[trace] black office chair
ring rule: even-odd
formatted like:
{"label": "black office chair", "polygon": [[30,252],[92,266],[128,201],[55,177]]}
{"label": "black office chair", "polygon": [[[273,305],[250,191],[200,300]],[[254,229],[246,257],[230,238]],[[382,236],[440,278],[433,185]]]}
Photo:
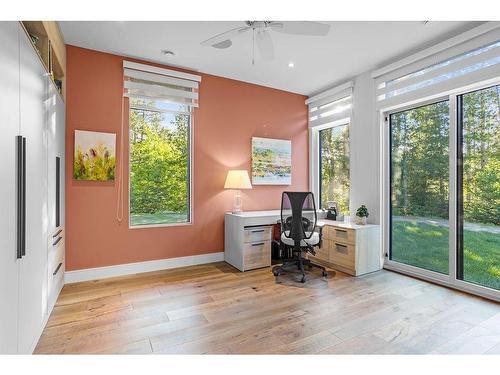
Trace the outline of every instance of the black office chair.
{"label": "black office chair", "polygon": [[281,245],[292,249],[292,259],[284,260],[282,265],[276,266],[272,269],[274,276],[279,276],[289,266],[296,266],[302,273],[301,283],[306,282],[306,275],[304,270],[304,266],[311,268],[315,267],[321,269],[324,277],[329,276],[324,266],[313,263],[308,259],[303,258],[303,254],[308,252],[315,256],[316,253],[313,247],[321,247],[322,241],[322,227],[317,227],[317,217],[313,193],[309,192],[283,192],[281,206]]}

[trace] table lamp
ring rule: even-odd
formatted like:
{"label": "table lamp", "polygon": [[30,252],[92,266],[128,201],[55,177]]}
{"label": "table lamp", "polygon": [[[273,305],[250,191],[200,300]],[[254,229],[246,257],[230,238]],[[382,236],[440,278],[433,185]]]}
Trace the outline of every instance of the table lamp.
{"label": "table lamp", "polygon": [[233,189],[235,190],[233,210],[231,211],[234,213],[238,213],[242,211],[241,189],[252,189],[252,187],[247,170],[229,170],[226,179],[224,187],[226,189]]}

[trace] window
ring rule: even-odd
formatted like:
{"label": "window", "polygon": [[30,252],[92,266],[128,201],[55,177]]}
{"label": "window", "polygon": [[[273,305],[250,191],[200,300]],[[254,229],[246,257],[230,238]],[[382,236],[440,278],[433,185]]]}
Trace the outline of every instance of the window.
{"label": "window", "polygon": [[353,106],[353,82],[349,81],[341,85],[334,87],[308,98],[305,103],[309,106],[310,154],[310,187],[314,194],[318,208],[326,208],[329,201],[336,202],[341,214],[349,211],[350,168],[349,161],[349,132],[351,113]]}
{"label": "window", "polygon": [[130,162],[130,226],[154,225],[184,223],[190,223],[190,151],[191,113],[187,111],[184,105],[142,99],[130,98],[130,132],[129,136]]}
{"label": "window", "polygon": [[327,208],[327,202],[332,201],[337,202],[339,208],[342,213],[349,211],[349,195],[350,181],[349,158],[349,124],[339,125],[325,129],[319,131],[319,136],[320,184],[320,195],[321,199],[320,204],[321,208]]}
{"label": "window", "polygon": [[457,106],[459,110],[458,125],[458,194],[458,232],[457,277],[462,280],[494,289],[500,290],[500,116],[500,85],[462,94],[457,99]]}
{"label": "window", "polygon": [[[202,78],[198,75],[127,61],[123,61],[124,96],[129,98],[129,227],[143,227],[159,225],[171,225],[191,222],[191,156],[192,110],[198,106],[198,89]],[[121,221],[120,205],[117,210],[117,218]]]}
{"label": "window", "polygon": [[449,101],[443,101],[391,114],[389,118],[391,147],[390,152],[391,173],[390,195],[391,207],[390,224],[390,259],[395,261],[444,274],[448,274],[449,262],[448,250],[449,222],[448,202],[449,195]]}
{"label": "window", "polygon": [[381,166],[383,175],[383,244],[386,267],[489,297],[500,298],[500,224],[498,220],[500,201],[500,158],[499,75],[500,51],[499,28],[495,23],[485,25],[373,72],[371,77],[375,79],[376,103],[385,132],[383,139],[383,162]]}

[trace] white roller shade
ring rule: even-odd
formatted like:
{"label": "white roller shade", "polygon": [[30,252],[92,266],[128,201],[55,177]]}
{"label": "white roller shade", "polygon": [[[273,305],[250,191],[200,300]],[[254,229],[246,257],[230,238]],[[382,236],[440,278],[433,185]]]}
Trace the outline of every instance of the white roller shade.
{"label": "white roller shade", "polygon": [[198,88],[201,81],[201,77],[196,75],[176,71],[127,61],[123,61],[124,73],[124,96],[137,99],[141,99],[165,102],[185,105],[189,108],[198,107]]}
{"label": "white roller shade", "polygon": [[399,63],[395,63],[392,67],[383,68],[371,75],[375,78],[377,108],[390,108],[422,98],[433,96],[475,83],[500,77],[500,22],[490,22],[455,38],[456,42],[443,43],[440,50],[432,46],[432,53],[424,51]]}
{"label": "white roller shade", "polygon": [[350,118],[352,106],[352,94],[353,82],[348,82],[340,86],[328,90],[307,99],[306,103],[309,107],[309,127],[323,126],[343,119]]}

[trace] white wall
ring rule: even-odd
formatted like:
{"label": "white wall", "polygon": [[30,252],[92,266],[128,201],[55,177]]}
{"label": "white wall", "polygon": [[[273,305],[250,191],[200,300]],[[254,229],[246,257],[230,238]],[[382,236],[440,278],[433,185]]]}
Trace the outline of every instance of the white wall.
{"label": "white wall", "polygon": [[380,184],[381,180],[380,159],[380,128],[377,113],[375,107],[375,97],[374,82],[369,71],[358,76],[354,80],[353,108],[351,120],[350,137],[350,166],[351,180],[350,203],[351,215],[355,214],[356,209],[362,204],[366,204],[369,214],[368,223],[380,224],[381,218]]}

